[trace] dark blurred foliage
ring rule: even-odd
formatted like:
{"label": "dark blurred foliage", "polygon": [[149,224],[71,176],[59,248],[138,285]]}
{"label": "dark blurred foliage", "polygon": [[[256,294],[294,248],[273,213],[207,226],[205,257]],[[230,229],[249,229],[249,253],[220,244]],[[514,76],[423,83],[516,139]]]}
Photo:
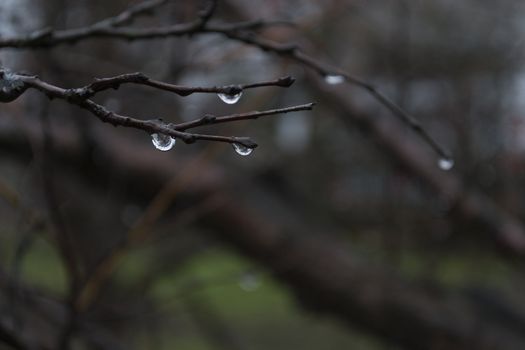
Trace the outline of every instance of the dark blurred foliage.
{"label": "dark blurred foliage", "polygon": [[[183,98],[145,87],[127,86],[98,95],[94,100],[118,112],[142,118],[162,117],[166,121],[184,121],[210,113],[218,115],[317,101],[315,111],[202,128],[220,134],[252,135],[260,145],[249,157],[239,157],[228,145],[199,142],[188,146],[179,141],[171,152],[158,152],[145,132],[106,125],[82,110],[32,91],[0,109],[0,196],[1,323],[20,331],[34,349],[53,348],[67,337],[69,348],[121,349],[367,349],[418,348],[407,335],[396,337],[375,324],[370,309],[356,307],[353,316],[338,317],[337,312],[320,313],[300,296],[316,292],[275,268],[255,248],[232,242],[225,212],[217,218],[210,214],[221,208],[225,196],[233,199],[232,212],[272,232],[273,228],[334,243],[352,258],[385,273],[368,277],[388,276],[432,290],[445,291],[482,308],[462,311],[464,317],[514,330],[525,327],[522,255],[500,249],[482,223],[457,213],[455,204],[391,153],[375,135],[355,124],[344,123],[345,109],[327,94],[338,89],[355,109],[378,121],[394,118],[382,105],[356,86],[340,85],[328,87],[320,76],[284,58],[214,35],[127,42],[108,39],[95,39],[49,49],[0,51],[3,66],[29,72],[62,87],[79,87],[95,78],[139,71],[159,80],[188,85],[222,85],[262,81],[290,74],[298,80],[290,89],[257,89],[245,92],[239,103],[226,106],[215,95],[194,95]],[[263,33],[272,40],[298,43],[311,55],[371,82],[420,120],[429,133],[455,156],[454,174],[465,190],[483,194],[492,206],[519,220],[525,215],[523,172],[525,146],[523,58],[525,4],[518,0],[444,0],[346,1],[222,0],[212,21],[227,22],[260,18],[292,20],[297,25],[270,28]],[[84,26],[122,11],[131,1],[76,0],[1,0],[0,29],[5,36],[49,26],[60,29]],[[202,5],[199,1],[172,1],[153,16],[139,19],[138,27],[191,20]],[[427,171],[441,177],[435,154],[407,127],[398,140],[410,139],[426,159]],[[373,312],[391,316],[391,324],[409,322],[403,313],[376,305]],[[438,337],[426,339],[427,349],[447,349],[447,342]],[[46,151],[41,139],[44,132],[55,135],[51,151]],[[519,348],[525,340],[510,337],[503,348]],[[337,300],[337,294],[307,296],[320,301]],[[391,286],[376,279],[370,286],[383,286],[386,294]],[[469,336],[489,330],[467,328]],[[444,301],[436,291],[436,304]]]}

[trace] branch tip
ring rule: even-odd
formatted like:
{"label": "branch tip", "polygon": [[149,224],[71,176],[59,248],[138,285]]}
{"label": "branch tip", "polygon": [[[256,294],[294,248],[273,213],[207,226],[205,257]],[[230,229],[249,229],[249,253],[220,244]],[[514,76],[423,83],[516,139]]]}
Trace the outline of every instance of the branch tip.
{"label": "branch tip", "polygon": [[235,137],[233,138],[232,139],[232,143],[235,143],[240,144],[246,147],[251,149],[255,149],[259,145],[248,137]]}
{"label": "branch tip", "polygon": [[295,78],[294,78],[290,76],[285,76],[287,77],[279,78],[277,81],[276,85],[278,86],[285,87],[289,87],[295,82]]}

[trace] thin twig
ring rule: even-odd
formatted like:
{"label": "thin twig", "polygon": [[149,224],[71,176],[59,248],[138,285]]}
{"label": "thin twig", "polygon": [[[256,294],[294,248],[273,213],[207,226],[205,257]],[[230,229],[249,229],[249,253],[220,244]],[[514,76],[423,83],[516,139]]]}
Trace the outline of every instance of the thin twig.
{"label": "thin twig", "polygon": [[204,125],[215,124],[237,121],[244,120],[256,119],[260,117],[281,114],[300,111],[307,110],[311,110],[315,104],[314,102],[306,104],[283,108],[269,110],[263,111],[256,111],[245,113],[241,113],[224,116],[217,117],[212,115],[207,115],[199,119],[187,122],[174,125],[173,128],[177,130],[183,131],[192,128]]}
{"label": "thin twig", "polygon": [[450,153],[441,146],[423,127],[420,122],[388,97],[372,84],[369,83],[338,68],[333,68],[306,54],[297,46],[293,44],[283,44],[256,37],[250,33],[244,33],[234,30],[217,27],[208,28],[208,32],[220,33],[231,39],[237,40],[249,45],[255,46],[265,51],[272,52],[282,56],[285,56],[312,69],[324,77],[331,75],[338,75],[344,78],[344,81],[368,91],[372,96],[392,113],[413,130],[441,157],[447,159],[452,159]]}
{"label": "thin twig", "polygon": [[352,84],[365,90],[394,115],[416,132],[441,158],[451,159],[450,153],[441,146],[426,130],[417,119],[389,98],[372,84],[365,81],[338,68],[332,67],[308,55],[295,44],[279,43],[256,36],[252,30],[283,23],[276,21],[264,21],[260,20],[226,24],[212,25],[208,23],[216,7],[216,0],[211,0],[207,8],[199,14],[198,18],[187,23],[149,28],[135,28],[129,27],[121,28],[111,25],[111,18],[93,25],[77,29],[64,30],[60,31],[50,29],[34,32],[25,36],[0,39],[0,47],[25,48],[50,47],[65,43],[73,43],[81,40],[95,38],[114,38],[130,40],[139,40],[201,34],[221,34],[232,40],[239,41],[249,45],[257,47],[264,51],[272,52],[281,56],[287,57],[315,71],[322,76],[337,75],[343,77],[345,82]]}
{"label": "thin twig", "polygon": [[[78,106],[90,112],[102,121],[117,126],[124,126],[143,130],[151,134],[156,133],[164,134],[182,140],[186,143],[191,143],[201,140],[239,144],[249,148],[254,148],[258,145],[248,137],[243,137],[212,135],[185,132],[184,130],[206,124],[212,124],[230,122],[240,120],[255,119],[259,117],[313,109],[313,103],[264,111],[258,111],[211,118],[207,116],[188,123],[174,124],[167,124],[157,119],[147,120],[141,120],[131,117],[117,114],[88,98],[100,91],[124,83],[137,83],[136,77],[140,78],[139,83],[160,88],[158,84],[164,84],[163,91],[169,84],[153,81],[141,74],[130,75],[104,79],[80,89],[65,89],[46,82],[37,77],[10,73],[10,79],[15,82],[22,82],[25,89],[30,88],[36,89],[44,93],[50,98],[57,98]],[[253,88],[265,86],[290,86],[294,78],[287,77],[271,81],[238,86],[207,88],[187,88],[187,91],[212,92],[221,91],[230,92],[234,90],[245,88]],[[198,91],[207,89],[211,91]]]}
{"label": "thin twig", "polygon": [[153,87],[158,89],[175,93],[181,96],[187,96],[194,93],[220,93],[233,95],[243,91],[243,90],[267,86],[289,87],[294,83],[295,79],[289,76],[270,81],[248,84],[222,86],[202,87],[194,87],[171,84],[152,79],[140,72],[130,73],[112,77],[97,79],[92,83],[81,88],[75,89],[71,89],[70,92],[84,98],[90,98],[99,92],[111,89],[118,89],[123,84],[138,84]]}
{"label": "thin twig", "polygon": [[167,0],[147,0],[130,7],[115,17],[111,17],[94,24],[94,26],[105,27],[116,27],[125,25],[129,24],[138,17],[142,15],[147,15],[151,14],[154,9],[163,5],[167,3]]}
{"label": "thin twig", "polygon": [[205,27],[213,15],[216,9],[217,5],[217,0],[209,0],[204,9],[199,14],[200,28]]}
{"label": "thin twig", "polygon": [[199,13],[197,18],[187,23],[147,28],[121,27],[128,23],[139,15],[143,14],[165,3],[165,1],[152,1],[144,2],[126,10],[120,14],[87,26],[73,29],[59,30],[55,30],[51,28],[44,28],[25,35],[4,38],[0,38],[0,48],[45,48],[67,43],[71,44],[82,40],[94,38],[116,38],[130,40],[161,38],[192,34],[200,31],[205,27],[215,11],[217,0],[210,0],[207,7]]}
{"label": "thin twig", "polygon": [[287,21],[267,21],[259,20],[211,26],[208,23],[215,8],[214,4],[208,7],[207,11],[203,11],[198,18],[186,23],[159,26],[148,28],[136,28],[122,25],[129,23],[119,18],[134,18],[138,13],[132,15],[126,11],[121,14],[84,27],[61,30],[56,30],[52,28],[45,28],[23,35],[8,37],[0,37],[0,48],[30,49],[55,47],[64,44],[73,44],[84,40],[101,38],[114,39],[122,39],[130,41],[168,38],[196,34],[236,32],[246,30],[255,30],[273,26],[292,25]]}
{"label": "thin twig", "polygon": [[77,309],[84,310],[95,300],[105,282],[110,278],[118,263],[124,255],[126,251],[133,246],[146,240],[152,233],[152,228],[159,219],[170,207],[177,196],[192,178],[197,173],[202,170],[202,166],[210,157],[213,153],[215,149],[209,147],[197,157],[193,158],[183,169],[183,170],[164,184],[151,201],[145,211],[131,229],[127,233],[124,241],[112,248],[108,254],[104,256],[93,268],[88,274],[77,296],[75,303]]}

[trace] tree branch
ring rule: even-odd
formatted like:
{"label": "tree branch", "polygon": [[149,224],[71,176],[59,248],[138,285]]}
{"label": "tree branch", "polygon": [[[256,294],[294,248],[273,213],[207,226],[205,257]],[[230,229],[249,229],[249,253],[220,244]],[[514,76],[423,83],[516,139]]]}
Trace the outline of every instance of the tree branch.
{"label": "tree branch", "polygon": [[167,1],[161,0],[160,1],[153,0],[142,3],[128,9],[118,15],[84,27],[73,29],[59,30],[55,30],[51,28],[46,28],[24,35],[5,38],[0,38],[0,48],[40,48],[53,47],[62,44],[68,43],[70,44],[87,39],[96,38],[114,38],[132,40],[162,38],[192,34],[201,31],[205,27],[215,11],[216,5],[216,0],[209,1],[208,5],[204,10],[199,13],[197,18],[187,23],[149,28],[144,28],[122,27],[123,25],[128,24],[136,17],[145,13],[149,12],[154,8],[163,4]]}
{"label": "tree branch", "polygon": [[257,47],[264,51],[272,52],[281,56],[287,57],[310,68],[325,78],[332,75],[341,77],[342,81],[349,83],[365,90],[394,115],[407,125],[417,134],[441,157],[445,159],[452,159],[450,153],[446,150],[431,136],[417,119],[394,102],[377,88],[373,85],[338,68],[334,68],[310,56],[304,52],[296,44],[283,44],[257,37],[251,32],[243,32],[238,30],[234,27],[226,27],[217,26],[205,28],[208,33],[220,33],[231,39],[242,42],[249,45]]}
{"label": "tree branch", "polygon": [[[146,28],[121,28],[117,26],[127,21],[117,19],[131,17],[141,12],[136,7],[124,12],[119,16],[105,20],[84,28],[56,31],[49,29],[32,33],[26,36],[0,39],[0,47],[24,48],[47,47],[54,46],[64,43],[71,43],[90,38],[114,38],[130,40],[139,40],[198,34],[221,34],[230,39],[244,43],[291,59],[315,71],[324,77],[335,75],[341,78],[341,82],[346,82],[365,90],[395,116],[408,126],[443,159],[452,159],[450,153],[441,146],[428,132],[416,118],[399,106],[372,84],[365,81],[338,68],[332,67],[308,55],[295,44],[282,44],[256,36],[252,30],[259,29],[265,26],[284,24],[282,21],[265,21],[259,20],[220,25],[212,25],[208,23],[216,7],[216,0],[211,0],[205,10],[200,13],[197,19],[187,23],[160,27]],[[180,95],[186,92],[176,89]],[[163,83],[155,87],[162,88]]]}
{"label": "tree branch", "polygon": [[281,114],[300,111],[307,110],[311,110],[316,103],[309,103],[306,104],[283,108],[269,110],[263,111],[255,111],[251,112],[234,114],[230,115],[217,117],[212,115],[207,115],[199,119],[183,123],[177,124],[173,126],[174,129],[182,131],[192,128],[204,125],[224,123],[243,120],[247,120],[256,119],[260,117]]}
{"label": "tree branch", "polygon": [[13,73],[3,68],[0,72],[0,86],[4,81],[11,87],[9,91],[0,90],[0,101],[4,95],[10,101],[19,96],[28,88],[37,89],[50,98],[57,98],[78,106],[90,112],[102,121],[117,126],[124,126],[143,130],[151,134],[156,133],[164,134],[182,140],[186,143],[192,143],[198,140],[202,140],[238,144],[251,149],[258,147],[256,143],[247,137],[224,136],[201,134],[185,132],[187,129],[207,124],[214,124],[259,118],[259,117],[313,109],[313,103],[265,111],[260,111],[217,117],[206,116],[190,122],[178,124],[167,124],[158,119],[146,120],[141,120],[128,116],[120,115],[89,99],[97,93],[112,88],[116,88],[123,83],[130,83],[146,85],[180,94],[187,95],[195,92],[208,93],[221,93],[232,94],[241,92],[246,89],[268,86],[289,87],[295,80],[290,77],[284,77],[276,80],[236,86],[236,85],[220,87],[185,87],[165,83],[151,79],[141,73],[126,74],[110,78],[100,79],[84,87],[75,89],[65,89],[46,82],[36,76],[32,76]]}
{"label": "tree branch", "polygon": [[116,27],[125,25],[130,24],[138,17],[142,15],[147,15],[151,14],[154,9],[163,5],[167,3],[167,0],[147,0],[130,7],[115,17],[111,17],[94,24],[94,26],[105,27]]}
{"label": "tree branch", "polygon": [[[213,164],[206,164],[201,173],[217,174],[213,186],[206,186],[207,181],[197,176],[191,178],[192,183],[182,187],[183,195],[194,200],[216,196],[218,203],[198,222],[219,239],[236,247],[244,254],[260,262],[281,281],[291,288],[303,305],[312,311],[323,312],[398,344],[408,349],[424,349],[434,344],[449,349],[522,349],[525,343],[522,328],[523,321],[507,320],[484,313],[486,304],[476,303],[465,295],[441,288],[437,285],[420,284],[415,281],[404,279],[392,271],[392,267],[384,267],[356,257],[351,246],[335,238],[314,232],[301,215],[292,221],[302,224],[290,225],[289,219],[274,215],[272,220],[266,220],[272,211],[265,205],[248,208],[241,197],[246,197],[254,184],[242,184],[243,194],[232,193],[227,184],[228,176],[214,170]],[[116,166],[128,175],[122,179],[132,191],[126,195],[142,196],[144,191],[153,195],[171,175],[171,167],[151,167],[157,160],[136,156],[144,151],[142,147],[124,139],[110,138],[100,142],[108,153],[107,163]],[[103,178],[109,167],[104,166],[96,167],[91,175],[80,170],[79,163],[91,162],[89,153],[82,153],[82,149],[63,136],[56,142],[57,148],[64,156],[61,165],[87,183],[97,187],[97,178]],[[15,130],[2,130],[0,151],[14,149],[18,151],[7,153],[22,159],[29,156],[22,151],[25,138],[16,138]],[[121,141],[129,152],[120,152],[115,145]],[[488,212],[481,212],[472,219],[485,223],[483,216]],[[172,158],[165,161],[174,166],[180,163],[180,159]],[[151,183],[144,183],[145,172],[153,179]],[[508,310],[519,312],[508,305]],[[473,215],[462,211],[460,215]],[[463,195],[468,196],[475,193],[470,192]]]}
{"label": "tree branch", "polygon": [[285,25],[294,25],[288,21],[278,20],[256,20],[210,26],[208,23],[216,7],[216,0],[211,0],[208,7],[200,13],[196,19],[186,23],[168,25],[145,28],[121,27],[131,22],[131,20],[165,3],[165,1],[152,1],[145,1],[145,2],[127,10],[118,15],[87,26],[73,29],[57,30],[50,28],[45,28],[23,35],[8,37],[0,37],[0,48],[28,49],[53,47],[65,44],[73,44],[85,40],[101,38],[116,39],[123,39],[128,41],[158,39],[196,34],[236,32],[251,30],[256,30],[267,27]]}
{"label": "tree branch", "polygon": [[205,87],[193,87],[170,84],[152,79],[140,72],[124,74],[118,76],[98,79],[90,84],[80,88],[69,90],[73,93],[83,98],[90,98],[102,91],[110,89],[118,89],[123,84],[135,84],[148,86],[162,90],[172,92],[182,96],[187,96],[194,93],[222,93],[231,95],[239,93],[246,89],[249,89],[268,86],[289,87],[294,83],[295,79],[289,76],[270,81],[249,84]]}

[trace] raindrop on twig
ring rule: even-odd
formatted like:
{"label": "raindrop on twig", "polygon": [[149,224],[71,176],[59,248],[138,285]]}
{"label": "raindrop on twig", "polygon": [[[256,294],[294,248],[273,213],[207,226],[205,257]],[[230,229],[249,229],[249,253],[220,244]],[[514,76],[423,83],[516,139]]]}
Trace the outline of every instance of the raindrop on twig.
{"label": "raindrop on twig", "polygon": [[335,85],[343,83],[345,80],[344,76],[335,74],[326,74],[324,78],[325,82],[330,85]]}
{"label": "raindrop on twig", "polygon": [[451,170],[454,166],[454,160],[449,158],[442,158],[438,160],[438,165],[441,170],[447,171]]}
{"label": "raindrop on twig", "polygon": [[151,134],[153,146],[154,145],[158,150],[163,151],[169,151],[175,145],[176,141],[176,139],[168,135],[163,134],[154,133],[152,134]]}
{"label": "raindrop on twig", "polygon": [[233,104],[237,103],[240,99],[242,95],[242,91],[239,92],[234,94],[220,93],[218,93],[218,96],[224,103],[229,104]]}
{"label": "raindrop on twig", "polygon": [[253,150],[253,148],[250,148],[238,143],[233,143],[232,145],[236,153],[242,156],[247,156],[251,154]]}

